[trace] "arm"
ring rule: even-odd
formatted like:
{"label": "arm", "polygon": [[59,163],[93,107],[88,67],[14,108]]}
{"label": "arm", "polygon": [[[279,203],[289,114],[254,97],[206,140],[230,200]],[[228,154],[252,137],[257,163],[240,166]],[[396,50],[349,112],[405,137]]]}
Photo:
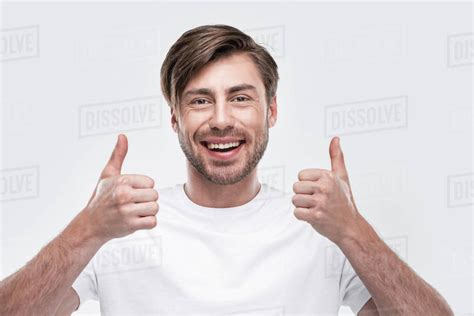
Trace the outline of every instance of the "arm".
{"label": "arm", "polygon": [[156,226],[156,215],[158,211],[158,192],[153,189],[154,183],[153,179],[142,175],[120,175],[121,167],[127,151],[128,145],[126,136],[119,137],[116,146],[109,161],[102,172],[99,182],[87,205],[60,234],[49,243],[29,262],[15,273],[0,282],[0,315],[53,315],[57,312],[64,314],[72,312],[77,308],[78,298],[71,286],[82,271],[101,246],[109,240],[126,236],[140,229],[150,229]]}
{"label": "arm", "polygon": [[344,239],[338,245],[348,259],[360,278],[371,294],[380,314],[423,315],[454,315],[449,306],[439,293],[420,277],[391,250],[376,233],[364,218],[360,216],[357,223],[354,227],[354,232],[351,236]]}
{"label": "arm", "polygon": [[294,212],[296,218],[307,222],[312,225],[315,230],[335,243],[343,252],[374,299],[369,301],[358,314],[363,315],[377,315],[374,310],[374,303],[379,314],[386,315],[454,315],[449,306],[443,298],[400,259],[377,235],[373,229],[357,210],[351,189],[342,151],[337,136],[330,141],[330,153],[332,170],[316,169],[304,169],[298,175],[299,181],[293,185],[294,194],[292,201],[296,208]]}
{"label": "arm", "polygon": [[85,223],[84,213],[80,213],[67,227],[64,231],[43,248],[37,255],[18,271],[5,279],[0,284],[0,315],[54,315],[64,295],[87,264],[103,243],[88,232]]}

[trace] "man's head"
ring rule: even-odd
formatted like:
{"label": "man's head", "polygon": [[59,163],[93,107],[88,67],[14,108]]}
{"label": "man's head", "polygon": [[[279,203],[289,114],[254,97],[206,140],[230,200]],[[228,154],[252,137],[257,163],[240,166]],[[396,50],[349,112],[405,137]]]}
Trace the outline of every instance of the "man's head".
{"label": "man's head", "polygon": [[[163,93],[171,109],[171,121],[173,128],[178,134],[180,145],[188,160],[194,168],[208,180],[217,184],[232,184],[241,180],[254,170],[264,153],[268,142],[268,128],[275,124],[277,115],[276,93],[278,78],[277,65],[266,49],[254,42],[252,38],[235,28],[224,25],[204,25],[185,32],[170,49],[161,68],[161,85]],[[235,149],[213,147],[227,147],[223,143],[239,146]]]}

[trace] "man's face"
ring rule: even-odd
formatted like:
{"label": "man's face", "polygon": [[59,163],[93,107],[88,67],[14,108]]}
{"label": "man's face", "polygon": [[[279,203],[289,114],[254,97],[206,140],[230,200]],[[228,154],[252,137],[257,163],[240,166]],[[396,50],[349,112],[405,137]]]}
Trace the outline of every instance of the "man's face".
{"label": "man's face", "polygon": [[174,130],[178,133],[179,143],[188,160],[194,168],[208,180],[217,184],[233,184],[245,178],[257,165],[264,153],[268,142],[268,129],[275,124],[277,113],[276,97],[273,99],[269,107],[266,102],[265,89],[258,70],[251,58],[245,54],[239,53],[221,58],[207,65],[194,76],[185,88],[181,98],[181,103],[179,113],[173,111],[171,120]]}

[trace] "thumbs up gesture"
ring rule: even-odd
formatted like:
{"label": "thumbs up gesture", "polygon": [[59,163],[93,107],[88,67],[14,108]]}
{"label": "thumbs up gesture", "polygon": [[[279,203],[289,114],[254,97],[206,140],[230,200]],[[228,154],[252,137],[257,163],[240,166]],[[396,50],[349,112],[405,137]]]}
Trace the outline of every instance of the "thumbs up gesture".
{"label": "thumbs up gesture", "polygon": [[121,174],[122,165],[128,150],[128,142],[126,136],[122,134],[118,136],[117,142],[110,158],[103,170],[100,176],[99,181],[84,211],[87,215],[90,227],[95,237],[105,241],[115,238],[123,237],[141,229],[150,229],[155,227],[157,223],[156,217],[159,207],[157,202],[158,198],[158,193],[154,188],[154,183],[153,179],[144,175],[130,174],[125,175]]}
{"label": "thumbs up gesture", "polygon": [[347,171],[345,166],[343,153],[339,143],[339,137],[334,137],[331,141],[329,150],[331,161],[331,170],[319,169],[304,169],[298,173],[298,181],[293,186],[294,195],[291,202],[295,205],[294,215],[297,219],[305,221],[312,225],[318,232],[337,244],[346,237],[350,237],[355,233],[360,215],[356,207],[351,190]]}

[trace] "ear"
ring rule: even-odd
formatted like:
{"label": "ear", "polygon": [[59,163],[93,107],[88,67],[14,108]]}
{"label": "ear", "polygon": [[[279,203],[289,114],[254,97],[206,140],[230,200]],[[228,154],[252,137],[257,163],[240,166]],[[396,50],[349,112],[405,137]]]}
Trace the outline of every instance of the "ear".
{"label": "ear", "polygon": [[171,117],[171,125],[174,131],[177,132],[178,130],[178,120],[176,111],[174,107],[171,107],[170,111]]}
{"label": "ear", "polygon": [[277,99],[276,94],[272,99],[270,104],[268,107],[267,114],[268,112],[267,118],[269,123],[269,127],[273,127],[275,125],[277,118],[277,113],[278,115],[277,108]]}

